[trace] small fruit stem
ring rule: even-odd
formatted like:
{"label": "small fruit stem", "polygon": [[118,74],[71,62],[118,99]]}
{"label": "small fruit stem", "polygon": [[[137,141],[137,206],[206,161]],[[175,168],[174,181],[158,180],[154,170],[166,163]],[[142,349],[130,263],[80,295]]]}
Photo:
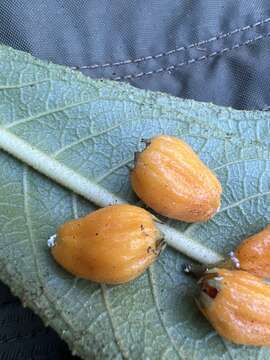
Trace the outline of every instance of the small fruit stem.
{"label": "small fruit stem", "polygon": [[201,278],[204,273],[206,273],[214,268],[223,268],[231,270],[236,270],[240,269],[240,263],[236,256],[235,256],[234,252],[230,252],[228,257],[227,257],[221,261],[216,263],[206,265],[192,264],[188,263],[184,264],[182,268],[184,273],[192,275],[197,278]]}
{"label": "small fruit stem", "polygon": [[161,239],[157,241],[156,251],[156,255],[159,256],[166,247],[167,245],[166,240],[165,242],[164,238]]}
{"label": "small fruit stem", "polygon": [[147,138],[143,138],[142,137],[141,142],[145,144],[146,147],[150,145],[152,140]]}
{"label": "small fruit stem", "polygon": [[201,277],[207,270],[208,269],[206,265],[190,264],[184,264],[183,267],[183,272],[187,274],[193,275],[196,278],[201,278]]}
{"label": "small fruit stem", "polygon": [[165,241],[166,239],[167,244],[173,247],[177,250],[199,262],[205,265],[218,263],[225,259],[221,255],[198,242],[193,239],[188,237],[183,233],[181,233],[175,229],[165,224],[158,224],[157,225],[164,235]]}
{"label": "small fruit stem", "polygon": [[135,152],[134,153],[134,164],[136,164],[140,155],[140,153],[141,152],[137,151]]}

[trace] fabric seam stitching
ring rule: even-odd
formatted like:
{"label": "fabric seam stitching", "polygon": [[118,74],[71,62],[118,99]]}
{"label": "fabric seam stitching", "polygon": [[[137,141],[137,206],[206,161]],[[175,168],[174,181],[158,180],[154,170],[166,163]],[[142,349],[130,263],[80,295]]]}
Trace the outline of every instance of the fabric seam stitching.
{"label": "fabric seam stitching", "polygon": [[241,27],[225,33],[221,33],[208,39],[193,43],[189,45],[175,48],[168,51],[162,52],[155,55],[151,55],[134,59],[121,60],[116,62],[110,62],[112,63],[107,62],[102,64],[95,64],[79,66],[72,66],[71,69],[92,69],[112,67],[139,63],[157,59],[163,57],[171,55],[175,53],[188,50],[194,48],[226,38],[228,38],[238,33],[246,31],[265,24],[270,22],[270,17],[263,20],[255,22],[255,23]]}
{"label": "fabric seam stitching", "polygon": [[148,76],[164,72],[169,72],[175,70],[180,67],[187,65],[189,65],[205,60],[207,60],[213,57],[218,56],[231,51],[250,44],[262,39],[266,38],[270,36],[270,31],[269,33],[263,34],[258,36],[254,38],[249,39],[241,43],[241,42],[229,47],[222,48],[221,50],[215,51],[207,55],[205,55],[195,58],[190,59],[186,61],[166,67],[162,67],[156,70],[134,74],[129,74],[122,76],[110,78],[113,80],[124,80],[135,79],[140,78],[144,76]]}

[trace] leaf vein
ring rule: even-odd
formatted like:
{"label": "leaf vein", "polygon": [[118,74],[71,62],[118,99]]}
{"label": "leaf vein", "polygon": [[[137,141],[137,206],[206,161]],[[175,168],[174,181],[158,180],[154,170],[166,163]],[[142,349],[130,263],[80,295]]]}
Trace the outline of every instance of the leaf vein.
{"label": "leaf vein", "polygon": [[159,320],[171,344],[179,359],[182,360],[183,358],[178,349],[176,344],[168,330],[163,319],[162,315],[160,311],[159,305],[157,301],[157,295],[154,287],[153,276],[151,266],[150,266],[148,270],[148,275],[150,287],[151,292],[152,296],[155,306]]}
{"label": "leaf vein", "polygon": [[57,151],[53,154],[51,155],[55,158],[67,150],[86,141],[105,134],[108,133],[113,130],[120,127],[121,126],[120,122],[119,124],[117,124],[104,130],[94,134],[91,134],[71,143],[64,147],[63,147]]}
{"label": "leaf vein", "polygon": [[[106,286],[105,284],[101,284],[100,286],[105,308],[108,315],[108,316],[115,342],[119,350],[122,355],[123,359],[128,359],[128,355],[127,357],[125,350],[122,347],[117,335],[116,332],[113,319],[112,314],[108,300],[106,294]],[[72,205],[73,213],[75,218],[78,218],[78,207],[77,196],[73,192],[72,197]]]}
{"label": "leaf vein", "polygon": [[96,182],[99,183],[101,182],[108,177],[108,176],[112,174],[117,170],[121,168],[134,161],[134,157],[131,157],[113,167],[108,171],[101,176],[96,179]]}
{"label": "leaf vein", "polygon": [[240,200],[236,202],[221,209],[218,213],[219,214],[226,211],[230,209],[238,206],[250,200],[262,197],[269,195],[270,195],[270,191],[266,191],[268,192],[265,192],[253,195],[250,196]]}
{"label": "leaf vein", "polygon": [[[247,201],[265,196],[270,195],[270,191],[266,192],[265,192],[253,195],[238,201],[221,209],[217,214],[219,214],[233,208],[238,206]],[[186,235],[187,235],[191,233],[191,230],[195,230],[193,229],[200,226],[200,224],[199,223],[195,223],[187,227],[187,229],[182,232]]]}
{"label": "leaf vein", "polygon": [[117,336],[111,309],[107,298],[106,291],[106,286],[105,284],[101,284],[101,292],[103,297],[105,308],[107,312],[113,335],[115,340],[115,342],[119,350],[122,355],[123,359],[129,360],[129,356],[122,346],[120,338]]}
{"label": "leaf vein", "polygon": [[45,79],[37,81],[26,83],[19,84],[7,85],[0,85],[0,91],[3,90],[16,89],[31,86],[37,85],[43,83],[48,82],[52,79],[48,78],[46,79]]}

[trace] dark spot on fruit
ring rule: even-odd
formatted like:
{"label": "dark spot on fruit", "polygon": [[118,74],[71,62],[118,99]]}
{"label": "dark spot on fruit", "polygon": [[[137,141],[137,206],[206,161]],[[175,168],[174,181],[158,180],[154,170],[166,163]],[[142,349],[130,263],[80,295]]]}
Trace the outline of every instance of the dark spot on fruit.
{"label": "dark spot on fruit", "polygon": [[140,227],[141,229],[142,232],[144,229],[144,227],[142,223]]}
{"label": "dark spot on fruit", "polygon": [[206,293],[210,298],[215,299],[218,293],[218,289],[215,289],[217,288],[211,286],[206,283],[205,282],[202,288],[202,291]]}
{"label": "dark spot on fruit", "polygon": [[153,250],[151,246],[150,245],[147,249],[147,252],[148,254],[152,252]]}
{"label": "dark spot on fruit", "polygon": [[97,236],[98,236],[98,233],[94,234]]}

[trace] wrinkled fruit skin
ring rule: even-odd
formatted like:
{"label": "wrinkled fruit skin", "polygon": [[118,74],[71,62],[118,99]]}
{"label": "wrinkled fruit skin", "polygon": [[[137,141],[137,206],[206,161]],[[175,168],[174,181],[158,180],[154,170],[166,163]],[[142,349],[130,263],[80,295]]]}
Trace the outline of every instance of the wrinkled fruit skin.
{"label": "wrinkled fruit skin", "polygon": [[201,295],[198,304],[201,311],[220,335],[237,344],[241,344],[259,346],[270,346],[270,286],[262,279],[245,271],[220,269],[214,268],[212,274],[205,275],[200,281]]}
{"label": "wrinkled fruit skin", "polygon": [[236,250],[234,255],[239,259],[241,269],[245,270],[254,274],[258,276],[266,278],[270,278],[270,224],[265,229],[258,233],[248,238],[242,242]]}
{"label": "wrinkled fruit skin", "polygon": [[114,284],[125,283],[139,276],[152,263],[153,263],[160,252],[164,243],[162,235],[156,226],[152,215],[144,209],[135,206],[127,205],[114,205],[96,211],[91,213],[85,217],[67,222],[58,229],[56,245],[52,249],[52,254],[56,261],[64,268],[71,273],[79,277],[101,283]]}
{"label": "wrinkled fruit skin", "polygon": [[131,174],[131,180],[132,186],[135,192],[147,205],[158,213],[170,218],[188,222],[206,221],[214,215],[220,206],[220,198],[222,190],[220,183],[215,176],[203,162],[198,157],[189,145],[175,137],[167,136],[159,136],[152,139],[150,143],[143,152],[138,155],[134,169]]}

